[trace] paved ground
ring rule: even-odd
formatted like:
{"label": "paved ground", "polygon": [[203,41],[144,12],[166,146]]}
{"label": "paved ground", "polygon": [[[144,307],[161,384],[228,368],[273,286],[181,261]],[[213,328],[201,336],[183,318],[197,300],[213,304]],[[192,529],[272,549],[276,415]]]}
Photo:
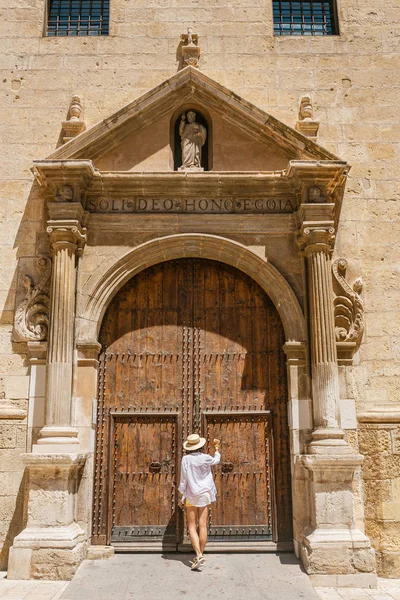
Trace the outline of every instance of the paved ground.
{"label": "paved ground", "polygon": [[[194,555],[173,553],[161,555],[155,554],[128,555],[118,554],[106,561],[86,561],[81,567],[73,580],[62,595],[60,600],[87,600],[92,597],[101,600],[119,599],[124,600],[177,600],[181,598],[187,600],[272,600],[280,599],[303,600],[318,600],[308,577],[301,570],[293,554],[208,554],[203,571],[191,571],[189,561]],[[96,581],[96,591],[93,597],[93,581]]]}
{"label": "paved ground", "polygon": [[342,588],[338,589],[324,588],[313,589],[308,578],[301,570],[293,554],[275,554],[227,554],[223,555],[209,554],[202,572],[190,572],[188,560],[193,557],[187,555],[166,554],[162,556],[154,554],[118,555],[105,561],[84,561],[72,582],[28,581],[8,581],[4,573],[0,573],[0,600],[177,600],[181,599],[189,600],[273,600],[400,600],[400,580],[379,579],[379,589],[371,590]]}

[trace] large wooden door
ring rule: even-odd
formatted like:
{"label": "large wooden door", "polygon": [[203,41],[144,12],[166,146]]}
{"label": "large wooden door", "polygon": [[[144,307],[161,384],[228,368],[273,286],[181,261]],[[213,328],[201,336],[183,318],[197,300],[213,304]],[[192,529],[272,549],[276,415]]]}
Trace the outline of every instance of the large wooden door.
{"label": "large wooden door", "polygon": [[182,440],[193,431],[202,433],[210,443],[214,437],[222,437],[222,463],[214,470],[219,499],[212,507],[210,518],[210,539],[240,543],[268,540],[285,542],[291,540],[291,513],[286,379],[283,351],[284,336],[279,315],[267,295],[255,282],[238,270],[215,261],[199,259],[181,259],[160,264],[146,270],[128,282],[113,299],[104,318],[100,336],[102,347],[100,359],[93,525],[93,543],[110,543],[126,549],[157,544],[174,549],[184,535],[181,513],[177,510],[176,485],[178,481]]}

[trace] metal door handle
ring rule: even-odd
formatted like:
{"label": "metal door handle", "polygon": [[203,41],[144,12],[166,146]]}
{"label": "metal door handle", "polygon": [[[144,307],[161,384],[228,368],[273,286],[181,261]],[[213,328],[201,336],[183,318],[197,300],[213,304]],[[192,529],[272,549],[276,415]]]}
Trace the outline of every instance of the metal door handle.
{"label": "metal door handle", "polygon": [[161,463],[159,462],[154,461],[150,463],[149,467],[149,471],[152,473],[159,473],[161,470]]}
{"label": "metal door handle", "polygon": [[228,473],[232,471],[234,467],[234,464],[231,462],[223,462],[222,465],[222,472],[224,473]]}

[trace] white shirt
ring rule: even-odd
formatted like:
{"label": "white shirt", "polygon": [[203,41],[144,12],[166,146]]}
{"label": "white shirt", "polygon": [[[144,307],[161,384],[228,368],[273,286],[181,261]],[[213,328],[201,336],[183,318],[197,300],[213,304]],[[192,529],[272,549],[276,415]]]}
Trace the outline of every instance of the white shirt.
{"label": "white shirt", "polygon": [[183,456],[181,466],[181,476],[179,490],[183,495],[182,501],[186,497],[193,498],[205,493],[210,493],[211,501],[215,501],[217,492],[214,482],[211,470],[211,466],[219,464],[220,460],[220,453],[216,449],[214,457],[200,452],[193,452],[187,455]]}

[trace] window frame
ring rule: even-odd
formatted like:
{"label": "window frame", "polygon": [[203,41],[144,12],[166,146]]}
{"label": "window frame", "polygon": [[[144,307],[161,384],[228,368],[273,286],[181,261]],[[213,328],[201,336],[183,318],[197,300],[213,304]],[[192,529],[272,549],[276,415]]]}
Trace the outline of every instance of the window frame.
{"label": "window frame", "polygon": [[[273,36],[277,38],[326,38],[340,35],[338,12],[338,4],[336,0],[272,0],[272,18]],[[315,32],[314,25],[309,33],[304,31],[302,22],[292,22],[293,13],[292,6],[290,8],[291,23],[282,23],[281,16],[282,15],[281,6],[279,13],[280,21],[275,21],[275,6],[278,2],[280,6],[282,2],[299,3],[300,5],[310,4],[310,8],[314,4],[325,4],[329,6],[329,11],[332,33],[327,33],[329,32],[319,34]],[[300,34],[293,33],[294,25],[298,25],[298,28],[302,30]],[[288,27],[288,33],[282,33],[282,24],[287,25]],[[324,27],[323,22],[316,24]],[[303,5],[300,14],[303,15]],[[275,27],[280,27],[278,32]]]}
{"label": "window frame", "polygon": [[[110,37],[110,32],[111,20],[110,16],[111,10],[111,0],[75,0],[79,5],[79,14],[78,21],[81,17],[82,13],[82,6],[83,2],[89,2],[90,6],[90,10],[86,24],[81,30],[79,26],[73,29],[69,27],[65,28],[66,33],[59,35],[58,25],[54,31],[49,31],[50,13],[52,7],[52,3],[56,2],[68,4],[68,16],[67,20],[71,21],[70,17],[71,13],[71,5],[74,0],[46,0],[45,5],[45,14],[43,30],[43,37],[50,38],[91,38]],[[100,16],[98,20],[101,24],[97,30],[95,29],[90,30],[90,23],[93,12],[93,5],[94,1],[100,3]],[[107,15],[106,32],[103,32],[104,22],[103,16],[105,11]]]}

